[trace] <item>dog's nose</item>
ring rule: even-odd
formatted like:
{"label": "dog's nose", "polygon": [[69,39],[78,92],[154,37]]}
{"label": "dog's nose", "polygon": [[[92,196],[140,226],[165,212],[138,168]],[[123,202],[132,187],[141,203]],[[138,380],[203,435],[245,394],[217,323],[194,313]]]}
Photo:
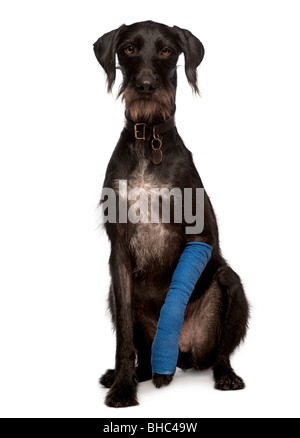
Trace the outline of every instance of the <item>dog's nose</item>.
{"label": "dog's nose", "polygon": [[142,94],[150,94],[154,92],[155,88],[155,78],[153,77],[147,76],[143,76],[138,79],[136,84],[137,88],[138,91]]}

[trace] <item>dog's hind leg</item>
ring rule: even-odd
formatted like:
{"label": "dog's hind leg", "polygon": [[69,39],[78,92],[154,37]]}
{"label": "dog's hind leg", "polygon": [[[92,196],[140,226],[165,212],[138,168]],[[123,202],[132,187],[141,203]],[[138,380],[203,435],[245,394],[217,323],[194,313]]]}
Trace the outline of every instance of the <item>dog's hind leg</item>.
{"label": "dog's hind leg", "polygon": [[245,385],[243,379],[236,375],[230,364],[230,360],[228,356],[223,358],[219,358],[218,362],[213,368],[213,372],[215,383],[215,388],[219,390],[237,390],[244,389]]}
{"label": "dog's hind leg", "polygon": [[136,372],[139,383],[140,382],[151,380],[152,376],[151,359],[151,344],[147,344],[146,340],[143,341],[144,338],[142,333],[136,330],[135,335],[135,345],[137,349],[137,363]]}
{"label": "dog's hind leg", "polygon": [[226,265],[220,268],[216,275],[217,280],[222,296],[222,304],[221,327],[218,345],[218,354],[213,368],[213,372],[215,381],[215,388],[221,390],[236,390],[243,389],[245,385],[242,379],[236,375],[230,364],[230,356],[244,338],[246,334],[249,315],[249,307],[240,278],[231,268]]}
{"label": "dog's hind leg", "polygon": [[100,377],[99,382],[100,384],[106,388],[112,388],[110,387],[114,384],[115,378],[115,370],[113,369],[109,369]]}
{"label": "dog's hind leg", "polygon": [[248,305],[240,279],[230,267],[223,265],[218,270],[210,286],[203,295],[188,304],[184,321],[179,339],[180,354],[178,365],[182,368],[188,368],[192,365],[195,369],[202,369],[213,368],[216,389],[227,390],[243,389],[245,386],[243,380],[235,374],[230,364],[230,356],[246,334],[248,315]]}

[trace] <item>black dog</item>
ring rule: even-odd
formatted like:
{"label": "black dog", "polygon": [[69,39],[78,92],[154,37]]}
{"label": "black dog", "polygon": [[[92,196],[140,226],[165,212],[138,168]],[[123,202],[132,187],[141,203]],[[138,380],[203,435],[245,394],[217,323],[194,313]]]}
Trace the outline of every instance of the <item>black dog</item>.
{"label": "black dog", "polygon": [[[110,270],[111,280],[109,303],[117,338],[115,370],[108,370],[99,382],[110,389],[106,397],[106,405],[116,407],[136,405],[137,383],[152,378],[156,388],[171,383],[172,377],[151,373],[151,347],[156,331],[158,319],[175,269],[186,242],[191,241],[201,241],[213,246],[212,255],[194,290],[185,312],[185,316],[179,339],[179,356],[177,366],[181,368],[213,369],[216,388],[222,390],[235,390],[244,388],[244,381],[235,374],[230,364],[230,356],[246,335],[248,316],[248,305],[240,279],[223,258],[219,246],[218,230],[215,215],[209,199],[205,192],[204,199],[204,227],[202,233],[186,234],[186,220],[181,223],[174,222],[174,213],[170,223],[163,223],[160,217],[159,223],[130,223],[120,219],[115,223],[106,222],[106,230],[111,242]],[[193,162],[192,156],[183,143],[174,124],[175,100],[177,81],[176,65],[179,55],[184,52],[186,77],[194,90],[198,93],[196,69],[204,57],[204,46],[192,33],[175,26],[171,27],[149,21],[121,27],[102,36],[94,45],[96,57],[107,74],[109,91],[114,84],[116,71],[115,59],[117,55],[124,79],[119,95],[123,96],[126,108],[126,123],[108,166],[103,187],[114,189],[117,194],[116,210],[118,219],[120,197],[124,195],[117,191],[120,179],[127,181],[128,188],[143,187],[149,194],[150,187],[165,188],[193,189],[193,208],[196,208],[195,188],[204,188]],[[175,208],[174,198],[171,208]]]}

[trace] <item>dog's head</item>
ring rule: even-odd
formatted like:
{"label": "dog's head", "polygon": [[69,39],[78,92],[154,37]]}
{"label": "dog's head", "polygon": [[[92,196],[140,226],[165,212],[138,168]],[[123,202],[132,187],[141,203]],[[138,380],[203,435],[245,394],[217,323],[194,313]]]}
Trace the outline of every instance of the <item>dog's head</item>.
{"label": "dog's head", "polygon": [[115,80],[116,72],[116,54],[118,58],[120,68],[123,74],[123,82],[118,95],[122,94],[125,101],[127,115],[135,122],[142,121],[150,123],[156,120],[169,118],[174,110],[177,79],[176,67],[179,55],[183,52],[185,59],[185,71],[188,80],[195,92],[199,92],[197,82],[197,68],[204,56],[204,48],[201,42],[190,32],[176,26],[172,27],[150,21],[134,23],[129,26],[123,25],[119,28],[103,35],[94,45],[95,55],[107,74],[108,90],[111,90]]}

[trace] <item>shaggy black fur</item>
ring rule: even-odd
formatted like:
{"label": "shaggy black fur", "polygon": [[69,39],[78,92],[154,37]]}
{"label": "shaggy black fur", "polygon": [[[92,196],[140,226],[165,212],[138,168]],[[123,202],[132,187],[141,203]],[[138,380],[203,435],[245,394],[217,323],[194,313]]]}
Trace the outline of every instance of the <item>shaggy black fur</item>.
{"label": "shaggy black fur", "polygon": [[[240,278],[229,266],[221,255],[216,218],[210,201],[205,192],[204,231],[198,235],[185,234],[185,223],[158,224],[106,223],[106,230],[111,243],[110,269],[111,279],[109,302],[117,339],[115,370],[108,370],[100,380],[101,384],[110,389],[106,397],[106,405],[116,407],[137,405],[137,383],[152,378],[156,388],[171,383],[172,376],[152,375],[150,359],[152,342],[154,338],[158,319],[173,273],[186,242],[196,240],[208,243],[213,247],[212,257],[197,284],[187,307],[179,343],[180,352],[177,367],[199,369],[212,368],[217,390],[234,390],[244,388],[243,380],[236,375],[230,365],[230,356],[246,335],[248,316],[248,305]],[[143,122],[152,126],[163,122],[175,113],[175,98],[177,82],[176,66],[179,55],[183,52],[185,59],[185,70],[187,78],[194,91],[198,93],[197,78],[197,68],[204,56],[203,44],[187,30],[148,21],[121,27],[102,36],[94,45],[95,55],[107,74],[109,91],[115,80],[117,55],[124,79],[119,93],[125,101],[126,117],[134,122]],[[203,188],[202,184],[191,155],[174,127],[163,135],[163,161],[158,165],[151,163],[151,139],[137,140],[132,133],[124,129],[108,165],[104,186],[116,189],[118,180],[128,180],[128,186],[181,188]]]}

